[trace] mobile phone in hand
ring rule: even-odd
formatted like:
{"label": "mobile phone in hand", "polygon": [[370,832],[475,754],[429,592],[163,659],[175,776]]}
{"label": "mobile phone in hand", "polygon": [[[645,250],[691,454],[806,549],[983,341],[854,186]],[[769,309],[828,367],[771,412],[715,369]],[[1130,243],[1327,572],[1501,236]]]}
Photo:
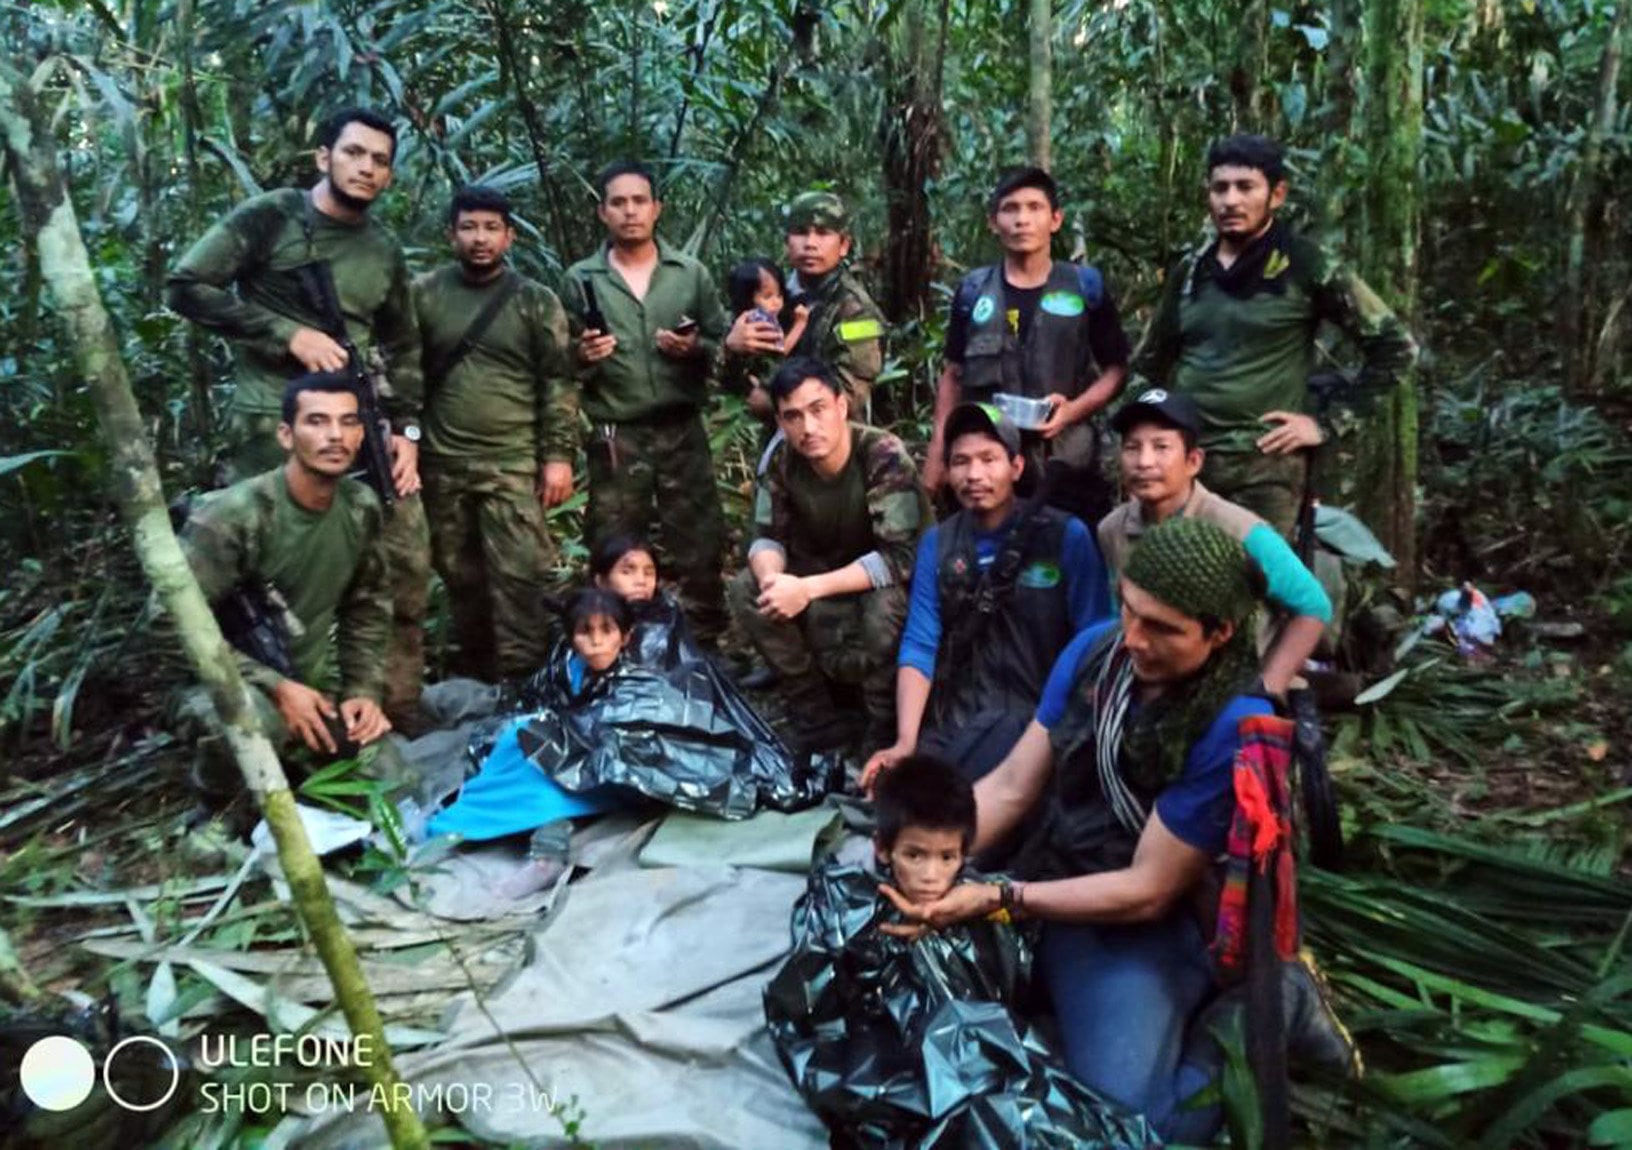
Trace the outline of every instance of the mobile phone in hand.
{"label": "mobile phone in hand", "polygon": [[672,330],[675,335],[681,337],[689,336],[697,332],[699,325],[697,320],[689,317],[682,316]]}

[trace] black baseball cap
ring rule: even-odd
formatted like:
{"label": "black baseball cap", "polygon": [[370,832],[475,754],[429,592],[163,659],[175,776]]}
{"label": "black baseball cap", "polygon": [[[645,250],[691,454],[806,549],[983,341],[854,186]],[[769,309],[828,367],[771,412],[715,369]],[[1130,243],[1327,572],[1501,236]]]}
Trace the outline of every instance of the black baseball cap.
{"label": "black baseball cap", "polygon": [[966,401],[954,408],[947,417],[943,439],[943,455],[949,461],[954,441],[963,434],[976,433],[987,435],[999,441],[1006,449],[1011,459],[1019,455],[1021,451],[1020,433],[995,405]]}
{"label": "black baseball cap", "polygon": [[1187,433],[1193,437],[1199,436],[1202,426],[1201,414],[1193,400],[1181,393],[1161,388],[1151,388],[1144,391],[1117,411],[1110,421],[1110,427],[1119,434],[1124,434],[1137,423],[1153,419],[1158,422]]}

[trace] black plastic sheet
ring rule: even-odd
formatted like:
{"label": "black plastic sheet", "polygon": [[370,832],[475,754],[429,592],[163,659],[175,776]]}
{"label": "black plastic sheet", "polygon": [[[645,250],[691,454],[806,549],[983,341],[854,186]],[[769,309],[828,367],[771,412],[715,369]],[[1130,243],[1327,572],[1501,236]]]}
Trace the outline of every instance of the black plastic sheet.
{"label": "black plastic sheet", "polygon": [[738,820],[766,807],[788,812],[818,803],[838,779],[841,767],[837,759],[796,757],[694,641],[675,602],[666,595],[637,607],[637,625],[623,657],[608,673],[588,679],[579,692],[572,691],[566,666],[572,648],[563,642],[521,691],[520,709],[532,715],[517,733],[523,753],[561,786],[576,793],[613,784],[678,809]]}
{"label": "black plastic sheet", "polygon": [[1072,1077],[1031,1025],[1006,1006],[1023,998],[1030,970],[1031,948],[1017,927],[983,920],[931,933],[909,943],[881,933],[874,924],[895,912],[877,894],[878,877],[861,868],[829,863],[816,868],[793,917],[794,951],[765,991],[765,1013],[783,1065],[809,1104],[836,1135],[835,1144],[906,1150],[910,1148],[1140,1150],[1161,1145],[1142,1118],[1100,1097]]}

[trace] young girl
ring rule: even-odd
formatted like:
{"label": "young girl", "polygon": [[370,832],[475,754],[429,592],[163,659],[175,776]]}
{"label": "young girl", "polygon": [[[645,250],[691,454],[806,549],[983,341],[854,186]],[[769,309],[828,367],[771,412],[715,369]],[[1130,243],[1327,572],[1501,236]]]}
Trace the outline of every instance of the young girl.
{"label": "young girl", "polygon": [[587,677],[606,673],[621,655],[634,626],[629,603],[616,591],[597,586],[578,590],[567,602],[566,617],[573,652],[566,663],[574,692],[581,690]]}
{"label": "young girl", "polygon": [[[727,286],[729,305],[734,318],[752,310],[755,319],[778,327],[783,335],[778,349],[785,351],[797,345],[808,322],[809,306],[797,304],[787,316],[785,281],[781,270],[768,259],[754,258],[738,264],[731,271]],[[749,410],[762,419],[771,419],[774,413],[764,384],[775,363],[768,357],[758,357],[745,368]]]}
{"label": "young girl", "polygon": [[[629,605],[619,593],[600,587],[588,587],[573,593],[564,610],[572,651],[565,662],[571,693],[580,694],[592,680],[609,672],[621,656],[631,634],[633,622]],[[567,868],[572,825],[571,818],[557,818],[536,828],[530,837],[527,860],[521,869],[500,884],[500,893],[513,899],[523,898],[555,882]]]}
{"label": "young girl", "polygon": [[657,595],[658,569],[650,543],[640,536],[620,533],[607,536],[591,552],[589,566],[593,586],[615,592],[631,604],[650,602]]}

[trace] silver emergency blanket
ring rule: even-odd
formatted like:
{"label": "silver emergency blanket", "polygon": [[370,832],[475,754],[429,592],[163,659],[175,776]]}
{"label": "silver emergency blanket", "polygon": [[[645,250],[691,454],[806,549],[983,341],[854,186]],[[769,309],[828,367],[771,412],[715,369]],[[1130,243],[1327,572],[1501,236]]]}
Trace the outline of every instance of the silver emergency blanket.
{"label": "silver emergency blanket", "polygon": [[878,893],[879,876],[861,867],[829,861],[814,870],[793,915],[794,951],[765,991],[765,1013],[782,1063],[795,1085],[836,1136],[836,1144],[899,1150],[955,1147],[961,1150],[1068,1150],[1143,1150],[1160,1144],[1143,1119],[1100,1097],[1073,1078],[1032,1027],[1007,1006],[1025,997],[1031,949],[1016,926],[981,920],[930,933],[912,943],[884,934],[876,924],[896,914]]}
{"label": "silver emergency blanket", "polygon": [[521,691],[520,709],[530,716],[517,732],[522,753],[564,789],[579,794],[612,784],[678,809],[740,820],[765,807],[789,812],[815,804],[833,787],[842,765],[834,758],[796,758],[694,641],[674,601],[666,595],[637,607],[637,625],[625,656],[606,674],[590,677],[575,692],[567,669],[571,648],[563,642]]}

